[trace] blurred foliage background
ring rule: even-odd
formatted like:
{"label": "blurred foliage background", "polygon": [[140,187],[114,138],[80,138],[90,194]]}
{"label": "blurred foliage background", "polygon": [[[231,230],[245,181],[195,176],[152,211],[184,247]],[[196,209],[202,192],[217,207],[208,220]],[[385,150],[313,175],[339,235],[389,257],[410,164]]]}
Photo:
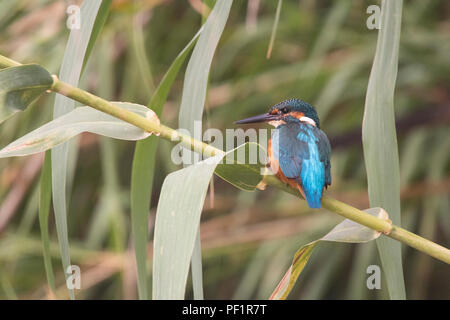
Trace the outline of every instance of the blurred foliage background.
{"label": "blurred foliage background", "polygon": [[[379,1],[342,1],[284,0],[271,58],[266,56],[278,1],[235,1],[212,65],[204,123],[204,128],[234,128],[233,121],[266,111],[269,106],[288,98],[302,98],[317,107],[323,129],[331,139],[333,183],[327,194],[362,209],[368,207],[366,179],[361,141],[361,126],[367,83],[376,45],[377,31],[366,28],[367,7]],[[443,246],[450,247],[450,2],[443,0],[423,1],[404,0],[398,76],[395,99],[401,175],[402,226]],[[205,202],[201,228],[203,251],[205,297],[209,299],[267,299],[284,273],[298,247],[325,234],[341,219],[326,211],[311,211],[303,201],[274,189],[251,193],[240,191],[216,177]],[[82,290],[76,296],[82,299],[136,299],[136,271],[130,242],[129,191],[134,143],[112,140],[85,133],[71,154],[70,204],[68,220],[72,262],[82,269]],[[176,56],[198,30],[202,21],[202,2],[198,0],[183,1],[155,0],[142,1],[114,0],[108,20],[97,41],[80,83],[81,87],[109,100],[134,102],[146,105],[154,89]],[[38,218],[38,178],[42,163],[42,155],[4,159],[0,163],[0,299],[49,298],[42,255]],[[0,53],[23,63],[36,62],[57,73],[61,63],[68,35],[66,7],[76,1],[18,0],[0,2]],[[292,299],[387,299],[386,283],[380,290],[368,290],[366,268],[372,264],[380,265],[375,243],[355,245],[331,243],[322,246],[315,252],[291,295]],[[402,247],[407,295],[411,299],[450,299],[450,270],[448,266],[408,247]],[[51,119],[54,96],[48,95],[0,126],[0,146],[5,145]],[[161,139],[157,156],[157,167],[150,214],[149,262],[152,254],[152,227],[161,185],[166,175],[179,168],[169,161],[172,144]],[[176,129],[183,77],[180,73],[162,115],[162,122]],[[54,222],[51,215],[53,264],[56,273],[59,299],[67,296],[57,243]]]}

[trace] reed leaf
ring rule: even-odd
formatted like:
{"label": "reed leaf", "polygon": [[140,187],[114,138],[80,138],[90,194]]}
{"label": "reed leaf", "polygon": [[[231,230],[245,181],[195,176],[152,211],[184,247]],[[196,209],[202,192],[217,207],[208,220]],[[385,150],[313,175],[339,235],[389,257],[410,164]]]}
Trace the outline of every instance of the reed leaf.
{"label": "reed leaf", "polygon": [[[157,148],[159,139],[155,137],[150,137],[147,139],[137,142],[134,154],[131,179],[131,211],[132,233],[137,266],[138,282],[138,291],[140,299],[148,299],[146,261],[148,230],[148,217],[151,198]],[[200,29],[190,42],[186,46],[177,56],[158,86],[150,101],[148,106],[153,109],[157,116],[161,115],[165,103],[171,87],[180,69],[203,29]]]}
{"label": "reed leaf", "polygon": [[183,299],[189,270],[189,266],[196,241],[202,208],[211,177],[217,164],[223,156],[215,156],[212,162],[208,159],[168,175],[163,184],[156,214],[154,242],[153,267],[153,299]]}
{"label": "reed leaf", "polygon": [[[59,79],[73,85],[77,86],[84,65],[87,61],[88,55],[88,48],[91,49],[104,22],[109,10],[110,1],[93,0],[89,1],[83,1],[80,11],[80,15],[83,19],[80,29],[72,29],[69,37],[59,75]],[[54,149],[51,156],[52,160],[52,188],[53,202],[57,233],[61,252],[64,271],[66,271],[70,263],[69,240],[68,241],[67,220],[66,183],[67,175],[68,153],[68,144],[62,144]],[[74,109],[74,101],[62,95],[57,95],[55,100],[54,113],[54,119],[69,112]],[[74,300],[74,294],[73,290],[69,290],[70,298]],[[99,22],[95,24],[97,18]]]}
{"label": "reed leaf", "polygon": [[[77,107],[72,111],[34,130],[13,142],[0,150],[0,158],[16,156],[25,156],[45,151],[58,146],[72,138],[84,132],[89,132],[117,139],[134,141],[147,138],[151,133],[145,131],[124,121],[90,107]],[[113,103],[120,107],[152,120],[159,121],[154,112],[144,106],[132,103],[118,102]]]}
{"label": "reed leaf", "polygon": [[[323,237],[307,244],[301,247],[295,254],[292,264],[289,268],[276,288],[273,292],[270,298],[272,300],[285,300],[292,290],[298,278],[305,267],[316,246],[323,241],[333,242],[356,243],[364,243],[378,238],[381,233],[368,228],[348,219],[346,219],[335,227]],[[364,211],[378,218],[388,219],[388,214],[381,208],[371,208]]]}
{"label": "reed leaf", "polygon": [[[189,62],[185,76],[179,115],[179,127],[186,129],[193,135],[195,121],[201,121],[206,97],[208,78],[213,56],[228,18],[232,3],[232,0],[227,1],[217,1],[203,26],[203,31],[199,38]],[[192,262],[192,268],[194,295],[194,299],[202,299],[203,295],[202,284],[202,272],[200,235],[197,239],[195,250],[195,258]],[[197,232],[200,232],[198,225]]]}
{"label": "reed leaf", "polygon": [[53,294],[55,293],[55,282],[52,264],[51,259],[50,246],[50,242],[48,228],[48,221],[50,212],[51,196],[51,156],[50,152],[46,152],[44,162],[43,168],[41,172],[40,183],[39,208],[39,221],[40,227],[43,252],[44,264],[48,283],[49,287]]}
{"label": "reed leaf", "polygon": [[276,34],[279,22],[279,21],[281,10],[283,0],[278,0],[275,17],[272,29],[270,40],[267,52],[266,57],[268,60],[271,56],[271,52],[272,52]]}
{"label": "reed leaf", "polygon": [[[394,224],[401,225],[399,159],[395,124],[394,103],[393,99],[398,66],[398,59],[402,6],[402,1],[383,1],[381,9],[381,28],[379,32],[376,51],[367,89],[362,131],[363,148],[366,167],[370,207],[383,207],[389,214]],[[377,240],[377,245],[391,299],[405,299],[405,290],[400,243],[384,237]]]}
{"label": "reed leaf", "polygon": [[[235,149],[204,160],[198,163],[172,173],[166,177],[162,187],[156,214],[153,259],[153,299],[183,299],[189,270],[189,266],[197,239],[201,213],[210,180],[217,166],[225,156],[237,154],[244,150],[249,151],[248,144],[244,144]],[[235,166],[233,163],[228,166]]]}
{"label": "reed leaf", "polygon": [[17,112],[22,111],[43,93],[50,88],[53,82],[53,79],[47,70],[40,66],[35,64],[30,64],[11,67],[0,70],[0,123],[7,119]]}

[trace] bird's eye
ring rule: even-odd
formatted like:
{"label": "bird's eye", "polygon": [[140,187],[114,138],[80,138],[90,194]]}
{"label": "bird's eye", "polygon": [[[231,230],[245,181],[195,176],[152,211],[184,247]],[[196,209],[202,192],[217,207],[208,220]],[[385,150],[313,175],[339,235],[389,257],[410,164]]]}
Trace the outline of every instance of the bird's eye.
{"label": "bird's eye", "polygon": [[288,114],[288,108],[284,107],[286,108],[281,109],[282,113],[286,114],[287,112]]}

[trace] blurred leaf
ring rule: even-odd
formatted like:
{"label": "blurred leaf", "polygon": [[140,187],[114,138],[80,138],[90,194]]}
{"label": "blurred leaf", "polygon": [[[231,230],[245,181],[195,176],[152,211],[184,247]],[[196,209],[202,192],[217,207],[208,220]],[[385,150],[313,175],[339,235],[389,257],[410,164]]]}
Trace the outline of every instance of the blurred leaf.
{"label": "blurred leaf", "polygon": [[[398,55],[400,36],[402,1],[383,1],[381,9],[381,28],[378,35],[377,46],[368,86],[366,98],[362,131],[362,136],[367,177],[370,206],[374,207],[379,206],[388,211],[394,224],[401,226],[399,157],[398,152],[393,99],[398,66]],[[405,299],[405,291],[400,242],[385,237],[377,240],[377,244],[389,292],[391,299]]]}
{"label": "blurred leaf", "polygon": [[84,56],[83,64],[83,68],[85,67],[90,56],[90,54],[96,42],[97,38],[105,23],[108,17],[112,1],[113,0],[102,0],[100,7],[97,12],[95,20],[94,25],[90,33],[90,38]]}
{"label": "blurred leaf", "polygon": [[[260,163],[265,163],[266,159],[265,160],[266,150],[256,143],[246,143],[233,151],[228,153],[226,159],[226,163],[222,163],[217,166],[215,173],[221,178],[240,189],[247,191],[254,191],[263,178],[262,171],[265,167]],[[261,158],[258,163],[250,164],[249,157],[250,154],[254,155],[259,154]]]}
{"label": "blurred leaf", "polygon": [[[307,244],[301,247],[295,254],[292,264],[270,297],[273,300],[286,299],[293,288],[300,274],[306,265],[316,245],[323,241],[354,243],[364,243],[376,239],[380,236],[380,232],[375,231],[350,220],[346,219],[331,230],[330,232],[320,239]],[[388,214],[381,208],[371,208],[363,211],[379,218],[388,219]]]}
{"label": "blurred leaf", "polygon": [[324,24],[321,29],[319,34],[316,39],[310,55],[310,60],[306,66],[306,68],[309,68],[309,64],[313,59],[321,56],[325,54],[331,47],[336,40],[340,31],[341,31],[351,7],[351,2],[345,1],[335,1],[329,11],[327,15],[324,19]]}
{"label": "blurred leaf", "polygon": [[50,88],[53,82],[53,79],[47,70],[36,64],[30,64],[13,67],[11,67],[0,70],[0,123],[7,119],[17,112],[25,110],[29,104],[30,104],[43,93]]}
{"label": "blurred leaf", "polygon": [[[137,142],[133,159],[131,183],[131,214],[133,241],[134,245],[138,272],[138,283],[139,299],[148,299],[147,287],[146,266],[146,261],[148,233],[148,217],[152,191],[155,163],[157,146],[159,140],[155,137],[150,137],[147,139]],[[186,46],[178,55],[161,81],[149,103],[149,107],[153,109],[158,116],[160,116],[171,87],[181,67],[187,56],[193,47],[202,30],[202,27]]]}
{"label": "blurred leaf", "polygon": [[55,282],[52,264],[51,260],[50,245],[49,233],[48,226],[48,221],[50,212],[51,194],[51,156],[50,152],[46,152],[43,167],[41,172],[40,185],[39,212],[39,220],[41,235],[43,251],[44,264],[46,272],[47,279],[50,289],[54,294],[55,290]]}
{"label": "blurred leaf", "polygon": [[406,140],[403,144],[402,152],[400,158],[401,162],[400,163],[401,170],[400,175],[400,179],[402,187],[408,185],[412,180],[414,173],[418,171],[418,167],[425,164],[416,160],[420,158],[424,151],[424,146],[429,136],[429,131],[425,128],[419,128],[410,134]]}
{"label": "blurred leaf", "polygon": [[204,7],[203,5],[202,8],[202,13],[201,11],[202,17],[202,24],[204,24],[208,17],[211,11],[215,5],[216,1],[217,0],[203,0]]}
{"label": "blurred leaf", "polygon": [[350,84],[351,79],[364,67],[369,60],[369,50],[364,50],[354,55],[344,63],[341,66],[330,78],[325,86],[324,86],[314,104],[318,109],[319,118],[324,119],[328,117],[330,111],[342,97],[343,94]]}
{"label": "blurred leaf", "polygon": [[[24,156],[48,150],[58,145],[83,132],[89,132],[110,137],[117,139],[128,140],[138,140],[146,138],[151,134],[124,121],[90,107],[78,107],[72,111],[52,121],[29,133],[8,145],[0,151],[0,158],[15,156]],[[157,118],[153,111],[141,105],[131,103],[119,102],[112,102],[116,105],[123,108],[150,119],[157,120]]]}
{"label": "blurred leaf", "polygon": [[[141,12],[137,11],[133,16],[133,22],[130,30],[132,42],[132,48],[134,52],[134,56],[136,60],[138,66],[138,70],[141,77],[145,92],[149,95],[153,93],[155,89],[154,80],[153,80],[150,62],[148,58],[145,46],[145,39],[143,30],[144,26],[143,19],[144,21],[144,11]],[[137,7],[136,10],[140,10]],[[135,1],[135,6],[137,3]]]}
{"label": "blurred leaf", "polygon": [[187,56],[194,46],[198,38],[203,30],[202,26],[186,46],[178,55],[175,59],[156,90],[151,99],[148,106],[153,109],[158,116],[160,116],[168,95],[171,87],[179,71]]}
{"label": "blurred leaf", "polygon": [[267,268],[267,262],[270,258],[274,256],[281,246],[278,242],[266,241],[260,245],[256,251],[251,258],[251,260],[242,276],[239,285],[235,291],[233,295],[232,300],[243,300],[250,299],[253,293],[261,281],[261,278],[264,272]]}
{"label": "blurred leaf", "polygon": [[[59,79],[77,87],[82,70],[88,58],[89,53],[95,42],[101,27],[109,10],[110,1],[94,0],[82,2],[80,13],[82,20],[80,29],[71,29],[70,35],[66,47],[59,75]],[[66,270],[70,264],[70,256],[67,223],[67,207],[66,196],[67,188],[68,144],[62,144],[52,150],[52,192],[57,234],[61,250],[63,269]],[[62,95],[56,95],[54,107],[54,118],[57,118],[73,110],[75,105],[74,101]],[[74,300],[74,294],[73,289],[69,289],[70,298]],[[96,24],[97,18],[99,22]]]}
{"label": "blurred leaf", "polygon": [[[184,83],[181,104],[179,114],[179,127],[186,129],[192,134],[194,133],[194,121],[201,121],[205,103],[207,88],[208,78],[213,57],[220,38],[228,18],[232,3],[232,1],[217,1],[203,26],[204,29],[195,47],[187,67]],[[198,289],[202,288],[202,269],[200,236],[198,235],[195,250],[195,258],[192,262],[192,277],[194,292],[194,299],[202,299],[203,295],[203,290],[199,291]],[[187,149],[182,152],[190,152]],[[200,232],[198,224],[198,232]]]}
{"label": "blurred leaf", "polygon": [[282,4],[283,1],[282,0],[278,0],[278,2],[276,10],[275,17],[272,29],[272,31],[266,57],[268,60],[271,56],[271,54],[273,47],[278,26],[279,20]]}

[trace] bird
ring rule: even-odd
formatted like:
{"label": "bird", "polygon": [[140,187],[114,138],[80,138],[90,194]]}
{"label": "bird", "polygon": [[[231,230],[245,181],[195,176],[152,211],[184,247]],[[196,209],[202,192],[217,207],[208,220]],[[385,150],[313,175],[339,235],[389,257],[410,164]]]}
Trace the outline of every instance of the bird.
{"label": "bird", "polygon": [[331,166],[330,162],[331,148],[328,137],[320,128],[320,122],[316,110],[311,104],[299,99],[288,99],[272,106],[267,113],[237,121],[234,124],[247,124],[263,122],[267,123],[275,128],[268,142],[268,156],[270,169],[285,183],[296,189],[300,192],[310,208],[316,209],[321,208],[321,201],[324,189],[331,185]]}

